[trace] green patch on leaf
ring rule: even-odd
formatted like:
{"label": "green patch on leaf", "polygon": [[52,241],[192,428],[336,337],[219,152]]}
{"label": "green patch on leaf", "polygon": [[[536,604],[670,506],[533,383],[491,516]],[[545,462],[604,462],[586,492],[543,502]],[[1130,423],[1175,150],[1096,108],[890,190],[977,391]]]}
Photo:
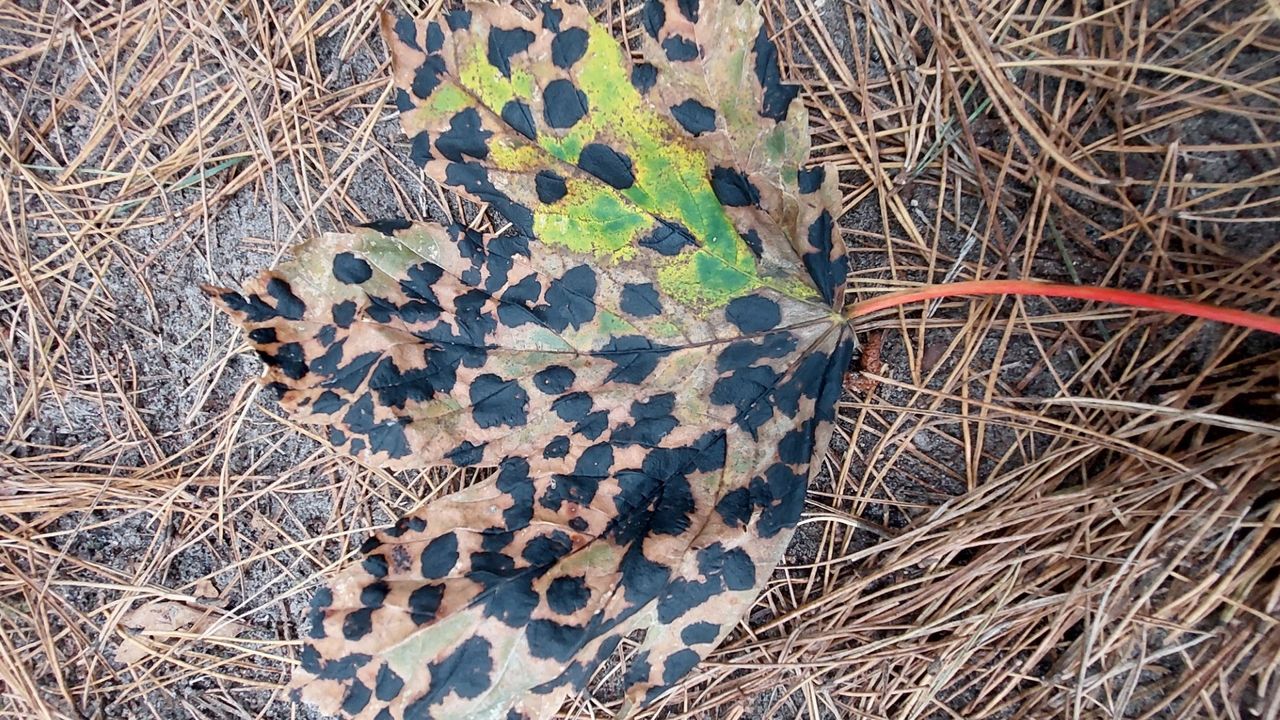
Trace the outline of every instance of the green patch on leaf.
{"label": "green patch on leaf", "polygon": [[622,199],[596,184],[578,180],[568,182],[568,193],[559,203],[534,215],[534,234],[542,242],[565,247],[576,252],[593,253],[602,260],[614,261],[633,257],[638,250],[635,240],[640,231],[653,225],[652,218],[637,212]]}
{"label": "green patch on leaf", "polygon": [[[565,133],[541,127],[536,145],[520,138],[520,142],[504,141],[490,146],[497,169],[528,172],[537,166],[532,149],[539,146],[547,152],[543,165],[567,175],[575,170],[561,166],[577,164],[586,145],[600,143],[623,150],[631,162],[635,183],[621,191],[595,179],[585,191],[582,181],[565,201],[533,208],[534,235],[543,242],[560,244],[579,252],[594,252],[600,259],[626,259],[634,255],[640,229],[656,227],[660,221],[677,223],[688,229],[704,252],[692,263],[659,277],[677,283],[666,289],[682,302],[701,308],[721,306],[734,295],[762,285],[752,254],[728,218],[709,183],[710,172],[705,156],[679,137],[671,125],[646,103],[630,80],[630,66],[606,29],[591,21],[585,53],[572,77],[589,110]],[[509,78],[490,62],[486,46],[476,42],[460,53],[459,85],[493,116],[499,116],[512,99],[529,99],[535,91],[531,72],[512,65]],[[444,120],[458,111],[452,99],[459,91],[455,88],[442,108],[429,103],[424,107]],[[771,149],[778,141],[771,137]]]}

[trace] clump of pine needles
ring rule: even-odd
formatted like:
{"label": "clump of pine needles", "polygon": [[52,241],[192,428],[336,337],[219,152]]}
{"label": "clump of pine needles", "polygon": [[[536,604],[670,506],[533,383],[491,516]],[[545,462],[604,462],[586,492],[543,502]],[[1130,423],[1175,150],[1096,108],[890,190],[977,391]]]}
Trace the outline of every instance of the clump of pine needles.
{"label": "clump of pine needles", "polygon": [[[297,717],[279,688],[295,659],[306,594],[377,526],[470,478],[458,472],[389,474],[337,456],[260,400],[235,332],[199,298],[199,282],[238,283],[305,235],[387,215],[476,217],[476,212],[413,174],[391,111],[373,5],[249,2],[123,4],[89,1],[0,4],[0,682],[0,714],[9,717]],[[1280,343],[1238,327],[1070,300],[1025,298],[944,299],[864,321],[865,354],[840,407],[840,430],[787,561],[746,625],[646,717],[805,718],[1280,717]],[[953,0],[766,0],[764,10],[790,76],[803,82],[818,156],[839,164],[858,298],[940,282],[1030,278],[1152,292],[1276,315],[1280,299],[1280,14],[1266,0],[970,3]],[[620,657],[565,712],[570,719],[609,717]],[[640,29],[634,7],[607,3],[598,13],[623,37]]]}

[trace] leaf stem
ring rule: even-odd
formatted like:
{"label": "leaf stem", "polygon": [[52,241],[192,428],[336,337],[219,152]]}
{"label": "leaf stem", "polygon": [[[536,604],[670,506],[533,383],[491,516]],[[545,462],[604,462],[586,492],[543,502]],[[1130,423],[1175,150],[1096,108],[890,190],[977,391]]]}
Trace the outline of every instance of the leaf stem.
{"label": "leaf stem", "polygon": [[928,286],[889,293],[850,305],[843,314],[849,319],[863,317],[886,309],[937,298],[965,296],[1009,295],[1055,297],[1097,301],[1125,306],[1148,309],[1222,322],[1272,333],[1280,334],[1280,318],[1236,309],[1224,308],[1198,302],[1139,292],[1092,286],[1051,283],[1033,280],[974,280]]}

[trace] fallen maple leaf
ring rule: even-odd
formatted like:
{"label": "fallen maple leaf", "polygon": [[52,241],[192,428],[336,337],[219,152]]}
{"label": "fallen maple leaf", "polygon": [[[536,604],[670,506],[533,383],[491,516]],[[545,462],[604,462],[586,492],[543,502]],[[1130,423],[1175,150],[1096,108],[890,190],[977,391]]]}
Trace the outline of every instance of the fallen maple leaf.
{"label": "fallen maple leaf", "polygon": [[474,5],[431,22],[384,18],[401,114],[415,160],[439,182],[492,207],[513,225],[506,235],[396,220],[319,238],[241,293],[216,292],[268,365],[267,379],[297,418],[329,426],[329,441],[368,462],[393,467],[493,465],[494,477],[434,503],[367,542],[365,559],[316,594],[295,688],[326,712],[361,718],[550,717],[634,629],[646,635],[625,676],[628,706],[641,705],[680,679],[731,630],[767,581],[801,513],[812,457],[824,452],[853,339],[842,308],[847,261],[833,218],[839,203],[834,170],[802,167],[809,151],[807,118],[794,86],[782,84],[776,54],[753,3],[647,3],[642,63],[631,63],[608,32],[582,8],[557,2],[529,19],[509,8]]}

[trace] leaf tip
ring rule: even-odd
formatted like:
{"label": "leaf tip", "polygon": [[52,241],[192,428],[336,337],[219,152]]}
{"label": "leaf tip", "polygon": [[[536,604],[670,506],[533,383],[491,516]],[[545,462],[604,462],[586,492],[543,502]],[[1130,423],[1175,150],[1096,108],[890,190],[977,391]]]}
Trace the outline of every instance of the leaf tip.
{"label": "leaf tip", "polygon": [[238,291],[206,283],[200,283],[199,288],[213,303],[218,309],[237,320],[243,316],[242,308],[246,302],[244,297]]}

